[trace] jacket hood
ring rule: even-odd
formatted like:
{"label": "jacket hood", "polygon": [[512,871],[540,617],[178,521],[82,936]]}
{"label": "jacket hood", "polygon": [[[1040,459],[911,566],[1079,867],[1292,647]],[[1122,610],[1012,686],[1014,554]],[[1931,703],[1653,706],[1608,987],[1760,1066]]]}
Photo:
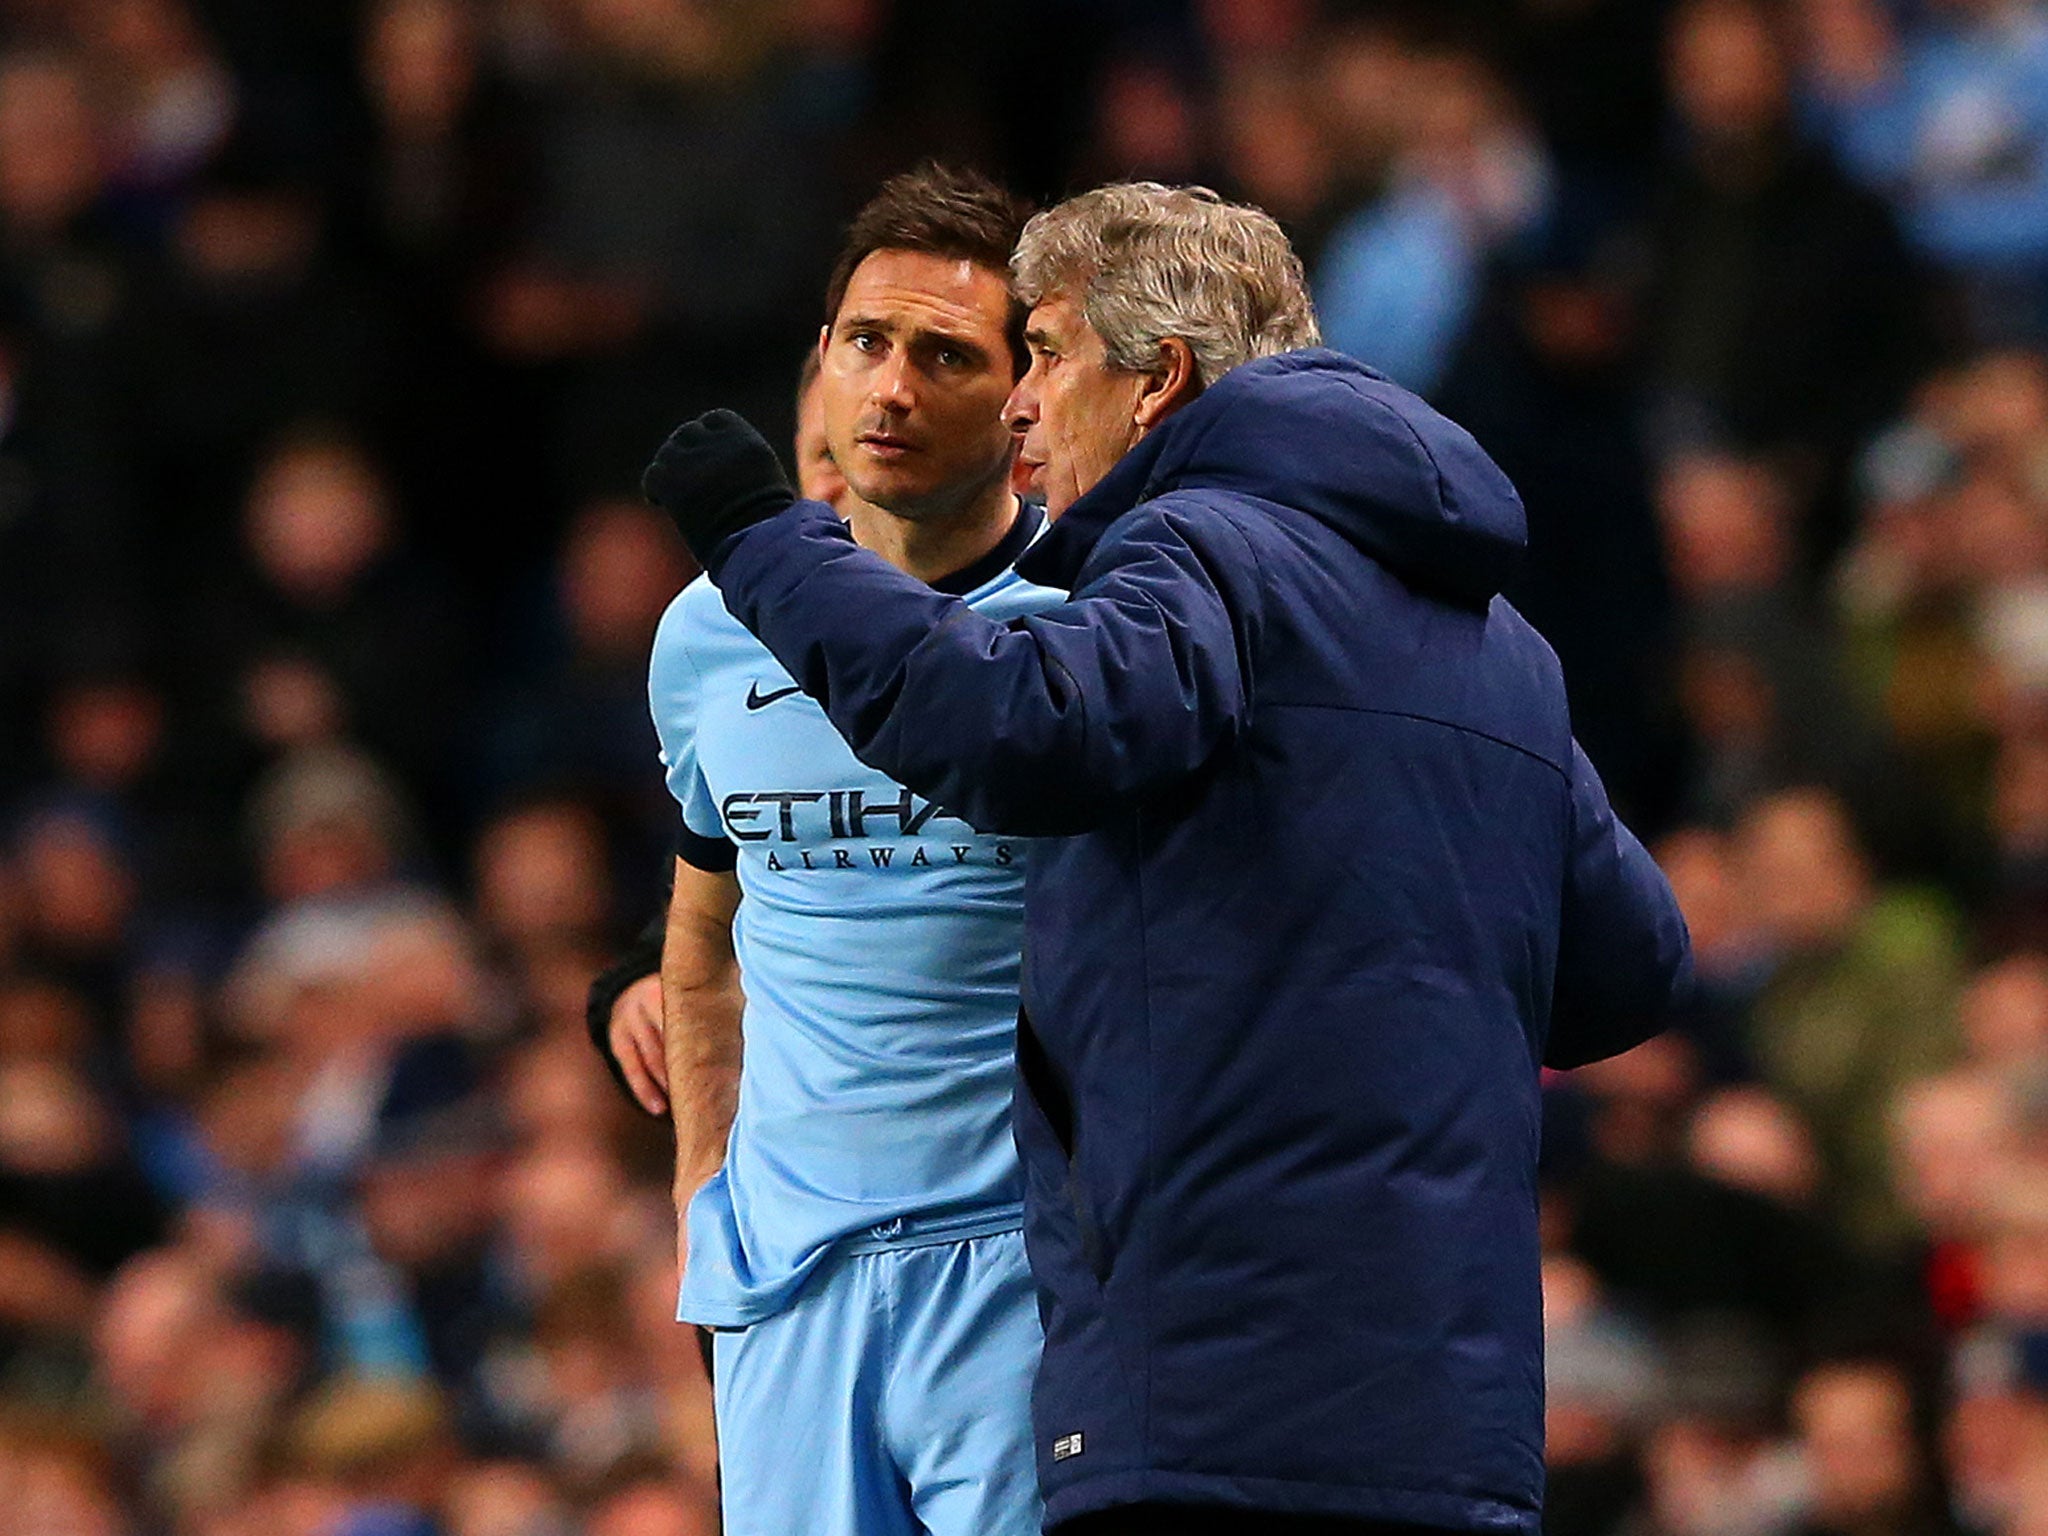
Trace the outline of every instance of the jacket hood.
{"label": "jacket hood", "polygon": [[1456,601],[1483,606],[1512,577],[1526,546],[1526,518],[1515,487],[1468,433],[1383,375],[1338,352],[1315,348],[1262,359],[1235,368],[1145,438],[1062,516],[1019,566],[1024,575],[1069,586],[1108,524],[1142,502],[1179,490],[1214,489],[1289,506],[1330,526],[1414,587]]}

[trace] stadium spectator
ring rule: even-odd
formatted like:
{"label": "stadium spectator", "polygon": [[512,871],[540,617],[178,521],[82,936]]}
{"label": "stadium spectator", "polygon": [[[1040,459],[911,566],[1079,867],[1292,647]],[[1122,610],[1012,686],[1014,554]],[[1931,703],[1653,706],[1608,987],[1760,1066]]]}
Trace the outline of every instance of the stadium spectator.
{"label": "stadium spectator", "polygon": [[639,503],[608,499],[585,506],[571,522],[554,566],[546,649],[486,715],[477,774],[487,794],[501,800],[525,795],[573,793],[593,804],[605,827],[609,853],[630,883],[646,888],[660,878],[672,845],[673,806],[657,780],[651,786],[644,769],[658,750],[646,700],[646,660],[660,614],[693,573],[687,557],[659,515]]}
{"label": "stadium spectator", "polygon": [[2048,271],[2043,255],[2048,227],[2048,20],[2035,0],[1939,0],[1910,19],[1901,33],[1885,8],[1865,0],[1832,0],[1807,7],[1820,14],[1809,33],[1816,117],[1848,169],[1894,201],[1916,246],[1954,275],[1962,288],[1970,330],[1981,341],[2039,342],[2048,335]]}
{"label": "stadium spectator", "polygon": [[1910,1370],[1896,1361],[1879,1358],[1849,1358],[1816,1364],[1793,1384],[1789,1411],[1807,1484],[1795,1532],[1807,1536],[1945,1536],[1953,1527],[1937,1493],[1926,1412],[1918,1401]]}
{"label": "stadium spectator", "polygon": [[83,56],[110,103],[107,164],[110,194],[124,224],[159,233],[194,178],[229,139],[240,104],[235,77],[215,49],[187,0],[93,0],[79,8],[78,36]]}
{"label": "stadium spectator", "polygon": [[406,556],[384,476],[354,442],[309,430],[274,444],[248,488],[243,525],[243,556],[193,594],[191,674],[214,690],[224,774],[293,749],[358,743],[401,776],[434,812],[433,825],[454,813],[451,754],[445,726],[464,674],[463,633],[455,605],[434,574]]}
{"label": "stadium spectator", "polygon": [[1673,641],[1670,584],[1652,500],[1653,473],[1637,359],[1642,318],[1634,239],[1606,199],[1564,187],[1538,224],[1499,254],[1464,339],[1433,399],[1467,428],[1517,485],[1531,525],[1530,553],[1508,593],[1559,654],[1581,736],[1620,805],[1661,821],[1675,809],[1656,797],[1667,788],[1679,733],[1666,693]]}
{"label": "stadium spectator", "polygon": [[1349,352],[1419,393],[1435,392],[1474,313],[1485,263],[1494,251],[1539,222],[1552,191],[1545,153],[1484,61],[1472,53],[1371,40],[1364,45],[1397,49],[1401,134],[1379,195],[1344,218],[1331,232],[1314,275],[1316,302],[1331,346]]}
{"label": "stadium spectator", "polygon": [[1647,363],[1666,447],[1731,450],[1773,455],[1800,503],[1832,490],[1850,451],[1897,404],[1927,355],[1922,290],[1885,206],[1800,142],[1793,131],[1791,48],[1771,5],[1753,0],[1685,0],[1672,11],[1668,45],[1670,93],[1677,120],[1676,148],[1658,175],[1652,220]]}
{"label": "stadium spectator", "polygon": [[1894,1095],[1907,1083],[1949,1063],[1957,1052],[1953,1011],[1960,978],[1960,940],[1950,908],[1928,893],[1880,887],[1840,801],[1821,790],[1789,790],[1758,799],[1743,817],[1739,835],[1744,881],[1773,957],[1772,970],[1754,1005],[1754,1047],[1762,1078],[1800,1110],[1816,1136],[1830,1193],[1850,1233],[1870,1246],[1896,1242],[1905,1232],[1889,1172],[1886,1118]]}

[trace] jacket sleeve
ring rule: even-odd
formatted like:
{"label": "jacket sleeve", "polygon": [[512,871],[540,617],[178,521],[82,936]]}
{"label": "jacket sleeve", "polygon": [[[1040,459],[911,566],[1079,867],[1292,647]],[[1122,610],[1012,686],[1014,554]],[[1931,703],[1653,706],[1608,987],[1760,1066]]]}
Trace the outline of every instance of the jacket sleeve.
{"label": "jacket sleeve", "polygon": [[1070,835],[1101,824],[1108,804],[1198,769],[1248,715],[1247,667],[1256,591],[1226,599],[1227,566],[1250,567],[1244,537],[1222,517],[1167,498],[1148,504],[1113,524],[1089,562],[1100,573],[1059,606],[1006,623],[994,620],[860,550],[830,510],[808,503],[737,535],[719,552],[717,578],[728,608],[822,705],[857,757],[983,830],[1028,835]]}
{"label": "jacket sleeve", "polygon": [[1568,1069],[1620,1053],[1659,1033],[1692,990],[1692,958],[1688,930],[1666,878],[1639,841],[1613,814],[1597,772],[1575,741],[1572,746],[1570,839],[1551,1025],[1543,1059],[1546,1066]]}

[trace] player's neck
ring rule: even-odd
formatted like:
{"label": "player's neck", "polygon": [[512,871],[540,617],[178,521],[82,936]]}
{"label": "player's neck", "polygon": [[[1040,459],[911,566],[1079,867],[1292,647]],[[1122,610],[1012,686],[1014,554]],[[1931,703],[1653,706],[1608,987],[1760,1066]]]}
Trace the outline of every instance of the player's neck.
{"label": "player's neck", "polygon": [[925,582],[936,582],[970,566],[994,549],[1013,527],[1020,504],[1003,481],[958,513],[912,520],[852,500],[847,519],[857,542],[907,573]]}

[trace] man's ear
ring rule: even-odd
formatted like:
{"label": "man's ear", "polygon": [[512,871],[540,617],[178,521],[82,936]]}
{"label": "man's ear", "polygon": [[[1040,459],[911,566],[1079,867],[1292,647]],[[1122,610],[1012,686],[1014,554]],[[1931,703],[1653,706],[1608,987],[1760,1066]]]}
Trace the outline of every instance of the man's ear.
{"label": "man's ear", "polygon": [[1155,366],[1147,373],[1134,409],[1134,421],[1141,434],[1149,431],[1174,411],[1191,402],[1202,391],[1193,351],[1186,341],[1178,337],[1167,337],[1161,341]]}
{"label": "man's ear", "polygon": [[820,326],[818,338],[818,354],[820,363],[822,367],[829,346],[832,326],[828,323]]}

